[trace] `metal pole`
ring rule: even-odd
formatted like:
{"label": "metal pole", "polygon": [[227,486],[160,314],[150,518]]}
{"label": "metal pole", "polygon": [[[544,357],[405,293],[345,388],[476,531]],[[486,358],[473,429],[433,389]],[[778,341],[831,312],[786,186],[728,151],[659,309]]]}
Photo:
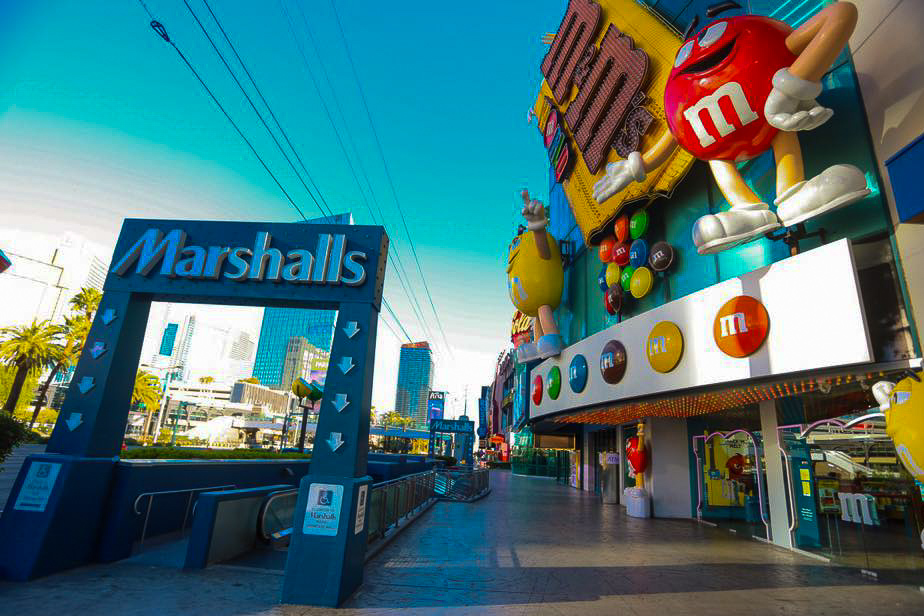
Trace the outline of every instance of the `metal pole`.
{"label": "metal pole", "polygon": [[299,436],[299,449],[300,453],[304,453],[305,447],[306,431],[306,427],[308,416],[308,407],[301,404],[302,398],[299,399],[302,409],[302,419]]}
{"label": "metal pole", "polygon": [[165,408],[169,399],[168,393],[170,384],[174,373],[171,371],[177,368],[171,367],[168,371],[166,381],[159,411],[158,413],[158,417],[154,433],[152,439],[152,444],[156,444],[157,438],[159,434],[161,427]]}

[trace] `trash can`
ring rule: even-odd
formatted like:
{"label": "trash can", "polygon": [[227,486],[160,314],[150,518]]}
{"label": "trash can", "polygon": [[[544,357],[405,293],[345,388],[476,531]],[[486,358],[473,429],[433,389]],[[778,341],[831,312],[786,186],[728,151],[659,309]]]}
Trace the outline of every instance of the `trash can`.
{"label": "trash can", "polygon": [[644,489],[638,488],[626,488],[624,492],[624,496],[626,500],[627,512],[628,516],[643,518],[651,517],[650,497]]}
{"label": "trash can", "polygon": [[619,499],[620,469],[619,462],[619,454],[612,452],[606,452],[601,454],[602,472],[602,500],[603,504],[619,504]]}

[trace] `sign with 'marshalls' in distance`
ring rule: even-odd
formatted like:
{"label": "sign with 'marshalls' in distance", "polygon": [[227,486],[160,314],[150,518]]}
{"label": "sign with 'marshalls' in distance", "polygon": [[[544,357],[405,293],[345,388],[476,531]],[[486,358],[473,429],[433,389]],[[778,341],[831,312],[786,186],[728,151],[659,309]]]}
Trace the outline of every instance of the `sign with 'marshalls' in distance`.
{"label": "sign with 'marshalls' in distance", "polygon": [[126,219],[118,240],[105,289],[149,292],[163,296],[215,296],[269,300],[294,298],[339,301],[380,301],[388,239],[382,227],[350,225],[327,225],[292,223],[247,223],[241,222]]}

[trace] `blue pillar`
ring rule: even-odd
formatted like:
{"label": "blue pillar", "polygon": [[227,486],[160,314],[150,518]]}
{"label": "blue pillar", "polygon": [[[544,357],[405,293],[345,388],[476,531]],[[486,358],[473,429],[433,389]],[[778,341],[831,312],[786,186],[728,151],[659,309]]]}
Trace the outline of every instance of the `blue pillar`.
{"label": "blue pillar", "polygon": [[0,521],[0,576],[10,579],[25,580],[92,562],[114,465],[121,447],[134,380],[151,300],[126,292],[106,292],[95,318],[45,454],[30,456],[23,465]]}
{"label": "blue pillar", "polygon": [[366,475],[376,333],[378,310],[370,303],[343,303],[340,307],[312,456],[311,474],[302,479],[293,524],[293,532],[287,559],[282,596],[282,602],[323,606],[337,606],[350,596],[362,583],[367,536],[366,510],[371,494],[371,478]]}

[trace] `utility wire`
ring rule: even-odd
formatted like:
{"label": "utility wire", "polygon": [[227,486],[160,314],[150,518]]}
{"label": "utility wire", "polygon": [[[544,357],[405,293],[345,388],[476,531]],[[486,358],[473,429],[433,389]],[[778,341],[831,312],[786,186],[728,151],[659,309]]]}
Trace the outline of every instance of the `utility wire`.
{"label": "utility wire", "polygon": [[[164,26],[153,17],[153,15],[143,0],[138,1],[147,14],[150,19],[150,25],[155,32],[167,43],[172,46],[180,57],[215,104],[235,130],[264,168],[290,203],[302,217],[305,221],[307,218],[303,212],[292,198],[266,163],[256,150],[253,145],[238,126],[212,91],[204,81],[198,72],[179,48],[170,38]],[[400,321],[394,313],[387,301],[383,297],[383,303],[388,311],[392,316],[410,341],[410,338]],[[187,3],[187,7],[190,11],[195,18],[195,15]],[[202,29],[202,23],[196,18],[196,20]],[[241,87],[241,85],[235,77],[235,81],[237,82],[239,87]],[[269,128],[264,121],[264,125],[269,132]],[[226,62],[225,65],[230,73],[230,66],[229,68]],[[391,329],[389,324],[383,319],[387,326]],[[321,210],[320,204],[316,203]],[[210,42],[212,42],[210,36],[209,38]],[[214,43],[212,43],[214,49],[215,48]],[[250,101],[252,106],[254,102]],[[278,140],[276,145],[279,146]],[[397,334],[395,334],[397,339]]]}
{"label": "utility wire", "polygon": [[[277,0],[280,10],[286,19],[289,30],[298,50],[309,78],[320,100],[326,116],[339,145],[361,197],[374,223],[385,226],[384,216],[367,177],[368,190],[378,210],[381,221],[377,220],[366,196],[348,151],[318,82],[311,67],[311,64],[296,32],[290,13],[281,0]],[[417,298],[410,284],[410,280],[397,249],[397,244],[392,242],[392,252],[397,266],[395,270],[398,280],[408,298],[412,311],[417,319],[423,333],[430,338],[433,337]],[[337,109],[344,122],[344,129],[351,144],[356,152],[357,163],[365,175],[357,149],[352,141],[343,112],[322,62],[321,57],[310,31],[307,20],[300,6],[296,3],[304,24],[328,85],[331,89]]]}
{"label": "utility wire", "polygon": [[[327,210],[327,215],[333,217],[332,211],[316,183],[307,169],[287,133],[281,124],[237,50],[221,23],[219,19],[212,9],[207,0],[202,1],[221,33],[270,115],[292,152],[304,173]],[[261,115],[225,60],[198,18],[186,0],[183,1],[185,5],[217,53],[258,116]],[[261,120],[292,169],[298,175],[297,171],[280,144],[266,123],[261,116]],[[404,328],[384,297],[383,302],[399,326],[403,331]],[[311,192],[302,180],[302,184],[311,196]],[[317,200],[312,197],[318,207],[324,212]],[[390,325],[383,319],[387,326],[391,329]]]}
{"label": "utility wire", "polygon": [[230,66],[222,53],[218,48],[214,41],[189,4],[187,0],[183,0],[186,7],[191,15],[198,25],[223,64],[261,122],[264,127],[270,135],[277,147],[304,188],[323,215],[330,216],[334,216],[331,212],[325,210],[306,183],[274,133]]}
{"label": "utility wire", "polygon": [[174,49],[212,100],[263,167],[289,202],[299,213],[303,219],[307,219],[302,211],[271,170],[250,141],[244,134],[193,66],[176,44],[171,40],[164,26],[154,18],[143,0],[138,1],[151,20],[150,25],[159,36]]}
{"label": "utility wire", "polygon": [[387,310],[395,320],[401,329],[408,341],[411,342],[411,339],[407,332],[397,317],[389,304],[385,303],[386,308]]}
{"label": "utility wire", "polygon": [[260,88],[249,70],[239,54],[235,46],[226,32],[217,16],[211,8],[207,0],[202,0],[204,4],[228,45],[269,113],[276,126],[294,155],[298,163],[301,170],[308,179],[323,204],[332,217],[333,213],[331,208],[324,198],[320,190],[301,158],[285,130],[282,126],[272,108],[264,96]]}
{"label": "utility wire", "polygon": [[330,2],[337,24],[340,37],[350,64],[352,73],[356,81],[360,95],[384,169],[398,211],[425,291],[445,345],[451,357],[455,356],[446,336],[420,263],[419,257],[409,231],[404,214],[399,201],[394,184],[368,105],[342,26],[340,18],[333,0]]}

